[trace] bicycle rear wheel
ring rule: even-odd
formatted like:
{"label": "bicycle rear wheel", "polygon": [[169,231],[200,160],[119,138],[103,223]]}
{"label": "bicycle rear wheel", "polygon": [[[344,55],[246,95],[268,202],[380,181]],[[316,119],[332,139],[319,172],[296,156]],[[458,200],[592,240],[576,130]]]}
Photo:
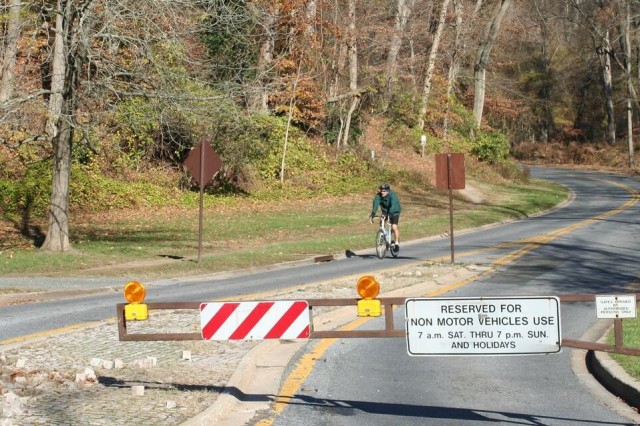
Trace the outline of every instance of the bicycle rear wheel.
{"label": "bicycle rear wheel", "polygon": [[399,252],[399,251],[395,249],[394,245],[391,245],[390,250],[390,252],[395,259],[398,256]]}
{"label": "bicycle rear wheel", "polygon": [[381,259],[385,257],[387,246],[385,236],[383,231],[379,230],[376,237],[376,251],[377,257]]}

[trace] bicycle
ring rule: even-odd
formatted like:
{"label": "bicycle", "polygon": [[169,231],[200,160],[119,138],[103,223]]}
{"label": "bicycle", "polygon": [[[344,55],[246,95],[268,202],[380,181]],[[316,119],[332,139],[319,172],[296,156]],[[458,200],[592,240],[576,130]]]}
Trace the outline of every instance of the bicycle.
{"label": "bicycle", "polygon": [[398,251],[392,243],[391,238],[392,233],[391,228],[391,224],[389,220],[388,216],[381,215],[375,217],[380,217],[380,226],[377,232],[376,237],[376,254],[379,259],[383,259],[385,256],[388,250],[394,258],[398,256]]}

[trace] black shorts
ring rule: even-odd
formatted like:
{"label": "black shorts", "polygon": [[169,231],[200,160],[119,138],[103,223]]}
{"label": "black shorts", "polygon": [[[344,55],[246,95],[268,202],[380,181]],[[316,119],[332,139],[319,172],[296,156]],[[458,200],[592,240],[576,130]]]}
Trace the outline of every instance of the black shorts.
{"label": "black shorts", "polygon": [[396,214],[392,215],[387,215],[391,224],[393,225],[397,225],[399,222],[399,220],[400,214]]}

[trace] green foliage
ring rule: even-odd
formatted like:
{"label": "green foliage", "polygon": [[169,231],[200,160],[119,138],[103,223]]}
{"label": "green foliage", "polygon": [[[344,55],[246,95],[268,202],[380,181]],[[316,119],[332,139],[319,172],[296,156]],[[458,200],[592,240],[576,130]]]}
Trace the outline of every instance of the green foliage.
{"label": "green foliage", "polygon": [[400,124],[409,127],[414,127],[418,124],[419,116],[416,106],[415,94],[407,91],[397,91],[393,94],[386,113],[392,122],[396,124]]}
{"label": "green foliage", "polygon": [[[346,111],[335,106],[331,106],[328,108],[326,122],[324,127],[323,136],[326,141],[331,144],[335,144],[338,140],[346,118]],[[352,115],[351,119],[348,145],[354,145],[363,132],[361,125],[360,109],[356,109]]]}
{"label": "green foliage", "polygon": [[471,149],[471,153],[477,157],[480,161],[484,161],[492,164],[496,164],[506,160],[509,154],[510,146],[508,139],[502,132],[480,132]]}
{"label": "green foliage", "polygon": [[214,0],[211,4],[209,14],[202,26],[202,40],[209,53],[214,73],[214,78],[221,81],[236,80],[243,80],[254,72],[258,49],[252,33],[254,22],[250,11],[243,0]]}
{"label": "green foliage", "polygon": [[47,161],[41,161],[29,165],[25,170],[22,179],[18,181],[4,180],[0,180],[0,198],[3,202],[4,207],[3,216],[6,218],[10,218],[38,216],[44,216],[47,210],[51,188],[51,163]]}
{"label": "green foliage", "polygon": [[97,212],[103,210],[156,206],[177,205],[180,198],[177,189],[166,188],[143,181],[129,182],[114,179],[104,176],[95,163],[86,165],[76,163],[72,167],[72,177],[70,192],[70,207],[87,211]]}
{"label": "green foliage", "polygon": [[156,144],[155,137],[158,132],[160,118],[151,102],[142,98],[131,98],[119,103],[113,117],[114,122],[117,126],[116,138],[119,142],[122,149],[123,158],[127,167],[133,169],[137,169],[144,160],[151,157]]}
{"label": "green foliage", "polygon": [[251,191],[252,196],[259,199],[306,198],[315,195],[352,193],[367,185],[367,165],[353,151],[345,150],[335,159],[328,155],[327,147],[313,143],[299,130],[293,127],[289,128],[289,136],[285,156],[284,183],[280,183],[280,176],[286,128],[286,118],[258,116],[254,120],[255,130],[258,138],[253,141],[262,148],[263,154],[252,163],[255,181]]}
{"label": "green foliage", "polygon": [[473,141],[468,138],[464,138],[454,133],[449,138],[446,142],[441,144],[445,149],[438,152],[440,153],[449,152],[455,152],[470,153],[473,145]]}
{"label": "green foliage", "polygon": [[450,125],[456,134],[465,139],[472,139],[476,131],[476,122],[472,111],[467,108],[454,96],[451,101],[451,107],[449,117]]}
{"label": "green foliage", "polygon": [[408,148],[416,152],[420,152],[420,145],[421,131],[416,127],[409,127],[390,120],[384,131],[382,139],[383,146],[390,147],[401,147]]}

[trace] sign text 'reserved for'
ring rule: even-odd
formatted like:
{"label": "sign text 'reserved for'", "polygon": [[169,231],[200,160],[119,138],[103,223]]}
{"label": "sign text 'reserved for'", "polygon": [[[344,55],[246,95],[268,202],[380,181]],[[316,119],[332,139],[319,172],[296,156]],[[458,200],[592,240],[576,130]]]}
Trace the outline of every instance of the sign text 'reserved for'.
{"label": "sign text 'reserved for'", "polygon": [[460,355],[520,355],[550,353],[555,353],[561,351],[560,303],[557,297],[535,297],[436,298],[415,298],[406,300],[405,306],[408,354],[419,356]]}

